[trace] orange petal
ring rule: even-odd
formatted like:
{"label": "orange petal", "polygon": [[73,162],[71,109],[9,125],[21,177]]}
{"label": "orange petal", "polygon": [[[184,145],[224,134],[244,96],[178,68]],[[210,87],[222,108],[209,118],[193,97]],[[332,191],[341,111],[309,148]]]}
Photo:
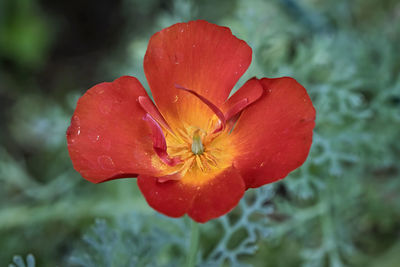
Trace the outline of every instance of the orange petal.
{"label": "orange petal", "polygon": [[182,216],[186,213],[196,221],[203,223],[209,220],[216,218],[225,214],[231,210],[237,205],[244,193],[245,189],[245,185],[243,180],[238,171],[231,167],[217,175],[205,183],[200,184],[186,183],[181,180],[175,181],[157,182],[159,178],[141,175],[138,178],[138,185],[149,205],[156,210],[168,216],[174,217],[178,217]]}
{"label": "orange petal", "polygon": [[224,105],[225,117],[227,121],[234,119],[242,111],[247,107],[259,99],[262,95],[264,90],[261,84],[258,79],[254,78],[249,80],[240,88],[228,99]]}
{"label": "orange petal", "polygon": [[172,129],[170,127],[163,117],[162,116],[159,111],[154,104],[150,98],[146,96],[139,96],[138,100],[142,108],[159,124],[167,130],[173,133]]}
{"label": "orange petal", "polygon": [[140,96],[148,98],[147,94],[138,80],[134,77],[124,76],[112,82],[98,84],[87,91],[79,100],[67,132],[68,150],[75,169],[86,179],[95,183],[103,182],[112,179],[135,176],[139,173],[157,175],[159,171],[152,166],[151,160],[154,153],[150,129],[142,119],[146,113],[137,101]]}
{"label": "orange petal", "polygon": [[242,177],[235,168],[232,167],[225,170],[207,183],[204,184],[197,188],[197,193],[191,206],[188,211],[188,215],[197,222],[203,223],[215,218],[219,217],[227,213],[237,206],[237,205],[244,194],[245,188],[245,184]]}
{"label": "orange petal", "polygon": [[252,187],[258,187],[264,184],[270,183],[283,178],[290,172],[299,167],[306,160],[312,141],[312,134],[315,123],[315,110],[309,97],[305,89],[294,79],[287,77],[272,79],[264,78],[260,80],[264,90],[263,96],[252,105],[245,109],[239,119],[230,137],[238,152],[233,165],[239,170],[245,181],[247,188]]}
{"label": "orange petal", "polygon": [[247,69],[251,61],[251,48],[243,41],[236,38],[228,28],[215,25],[201,20],[184,23],[178,23],[153,35],[150,40],[144,61],[144,70],[157,106],[162,114],[169,123],[180,126],[182,121],[194,126],[205,128],[208,124],[209,119],[213,114],[202,101],[193,96],[175,88],[175,83],[188,88],[205,97],[217,106],[221,106],[238,80]]}
{"label": "orange petal", "polygon": [[218,117],[220,126],[216,129],[214,133],[224,130],[226,125],[226,121],[225,117],[223,113],[218,107],[205,97],[190,89],[185,88],[179,85],[175,84],[175,87],[178,89],[183,90],[195,96],[206,105],[209,109],[213,111],[216,116]]}
{"label": "orange petal", "polygon": [[161,160],[166,164],[170,166],[174,166],[181,162],[182,161],[178,158],[172,158],[168,155],[167,150],[167,146],[164,134],[162,130],[160,125],[158,123],[151,115],[147,113],[144,117],[143,120],[145,120],[148,124],[152,131],[152,135],[153,145],[154,150]]}

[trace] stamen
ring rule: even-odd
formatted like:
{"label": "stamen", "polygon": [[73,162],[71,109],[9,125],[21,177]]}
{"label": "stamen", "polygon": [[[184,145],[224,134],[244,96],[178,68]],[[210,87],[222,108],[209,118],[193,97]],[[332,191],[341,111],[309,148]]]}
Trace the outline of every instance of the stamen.
{"label": "stamen", "polygon": [[191,157],[191,158],[186,159],[181,171],[181,173],[182,177],[186,175],[186,174],[189,170],[190,169],[191,169],[194,163],[195,159],[195,157]]}
{"label": "stamen", "polygon": [[190,93],[194,95],[211,109],[219,119],[221,123],[220,127],[213,132],[216,133],[225,129],[226,121],[225,117],[223,113],[219,108],[206,98],[203,96],[192,90],[186,88],[180,85],[176,84],[175,85],[176,88]]}
{"label": "stamen", "polygon": [[152,134],[153,148],[156,153],[163,162],[170,166],[174,166],[180,163],[181,161],[180,159],[176,157],[172,158],[168,156],[167,150],[167,146],[166,142],[165,137],[160,126],[157,122],[151,115],[147,113],[143,118],[148,124],[152,130]]}
{"label": "stamen", "polygon": [[205,156],[206,159],[209,163],[211,165],[214,167],[218,166],[217,165],[217,162],[215,158],[215,157],[208,153],[206,153]]}
{"label": "stamen", "polygon": [[202,156],[196,155],[196,162],[201,171],[205,172],[204,171],[206,170],[200,157]]}

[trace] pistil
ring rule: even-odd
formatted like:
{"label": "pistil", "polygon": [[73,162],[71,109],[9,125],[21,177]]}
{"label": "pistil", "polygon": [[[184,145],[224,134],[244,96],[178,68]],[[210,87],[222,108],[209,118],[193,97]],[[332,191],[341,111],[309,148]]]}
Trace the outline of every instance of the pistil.
{"label": "pistil", "polygon": [[201,138],[199,132],[199,130],[196,130],[193,136],[191,149],[192,151],[195,155],[199,155],[203,154],[204,150],[204,149]]}

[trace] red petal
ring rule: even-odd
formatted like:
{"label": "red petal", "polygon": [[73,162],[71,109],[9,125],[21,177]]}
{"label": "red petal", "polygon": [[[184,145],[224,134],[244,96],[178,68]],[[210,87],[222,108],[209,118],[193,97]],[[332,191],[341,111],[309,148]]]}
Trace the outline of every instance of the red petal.
{"label": "red petal", "polygon": [[[178,23],[153,35],[150,40],[144,61],[144,70],[157,106],[168,122],[178,124],[184,121],[189,124],[203,127],[208,124],[208,120],[212,112],[205,107],[201,101],[175,88],[174,84],[179,84],[191,89],[208,99],[217,106],[222,105],[237,81],[247,69],[251,61],[251,48],[243,41],[236,38],[228,28],[218,26],[204,21],[199,20],[186,23]],[[200,112],[205,116],[199,116]]]}
{"label": "red petal", "polygon": [[196,221],[203,223],[215,218],[219,217],[229,212],[237,205],[244,194],[245,186],[243,179],[237,170],[232,167],[232,168],[227,169],[208,182],[199,187],[195,198],[188,212],[189,216]]}
{"label": "red petal", "polygon": [[238,156],[235,158],[234,165],[240,172],[246,183],[247,188],[252,187],[258,187],[264,184],[270,183],[283,178],[290,172],[302,165],[307,157],[312,141],[312,132],[315,125],[315,110],[309,97],[305,89],[294,79],[287,77],[272,79],[264,78],[260,80],[265,92],[262,97],[251,106],[244,110],[231,135],[232,140],[237,148]]}
{"label": "red petal", "polygon": [[146,113],[139,104],[138,96],[149,97],[140,83],[135,77],[124,76],[110,83],[101,83],[88,90],[79,100],[67,132],[68,149],[75,169],[86,179],[92,182],[97,183],[116,178],[131,177],[138,173],[157,175],[158,171],[151,165],[151,158],[154,154],[150,129],[142,119]]}
{"label": "red petal", "polygon": [[199,94],[192,90],[186,88],[182,86],[175,84],[175,87],[178,89],[183,90],[192,94],[202,101],[202,102],[210,108],[219,119],[221,126],[215,131],[218,132],[222,130],[226,128],[225,127],[226,122],[225,117],[222,111],[215,105],[205,97]]}
{"label": "red petal", "polygon": [[157,177],[146,176],[144,175],[140,175],[137,180],[139,188],[150,206],[159,212],[171,217],[180,217],[184,215],[190,207],[196,193],[195,187],[185,184],[180,181],[175,181],[171,180],[164,182],[159,182]]}
{"label": "red petal", "polygon": [[168,216],[174,217],[178,217],[182,216],[186,213],[196,221],[202,223],[225,214],[231,210],[237,205],[244,193],[245,187],[243,180],[238,171],[233,168],[229,168],[202,184],[185,183],[184,178],[178,181],[157,182],[158,178],[140,175],[138,178],[138,185],[149,205],[158,211]]}
{"label": "red petal", "polygon": [[170,131],[172,133],[173,131],[160,113],[154,104],[149,97],[145,96],[139,96],[138,100],[142,108],[158,123],[166,129]]}
{"label": "red petal", "polygon": [[226,110],[225,117],[227,121],[233,118],[245,108],[256,101],[262,96],[263,92],[263,88],[260,82],[256,78],[252,78],[246,82],[243,86],[228,99],[224,105],[224,110]]}
{"label": "red petal", "polygon": [[144,118],[143,119],[147,122],[151,129],[152,133],[153,146],[154,150],[159,157],[162,161],[170,166],[174,166],[181,162],[179,158],[170,158],[167,152],[167,146],[164,134],[159,124],[152,118],[150,114],[146,114]]}

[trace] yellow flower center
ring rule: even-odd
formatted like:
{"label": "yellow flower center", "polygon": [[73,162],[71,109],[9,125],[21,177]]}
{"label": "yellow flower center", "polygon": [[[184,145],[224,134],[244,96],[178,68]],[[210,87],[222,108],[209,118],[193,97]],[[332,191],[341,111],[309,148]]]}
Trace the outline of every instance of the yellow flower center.
{"label": "yellow flower center", "polygon": [[234,149],[230,143],[229,135],[229,131],[225,130],[217,133],[213,133],[217,120],[216,118],[211,121],[207,131],[197,127],[184,125],[182,128],[174,129],[174,134],[166,131],[167,152],[171,158],[176,157],[180,158],[182,162],[176,166],[170,167],[166,167],[165,171],[166,175],[179,173],[182,182],[199,185],[214,177],[225,169],[231,166],[234,154]]}

